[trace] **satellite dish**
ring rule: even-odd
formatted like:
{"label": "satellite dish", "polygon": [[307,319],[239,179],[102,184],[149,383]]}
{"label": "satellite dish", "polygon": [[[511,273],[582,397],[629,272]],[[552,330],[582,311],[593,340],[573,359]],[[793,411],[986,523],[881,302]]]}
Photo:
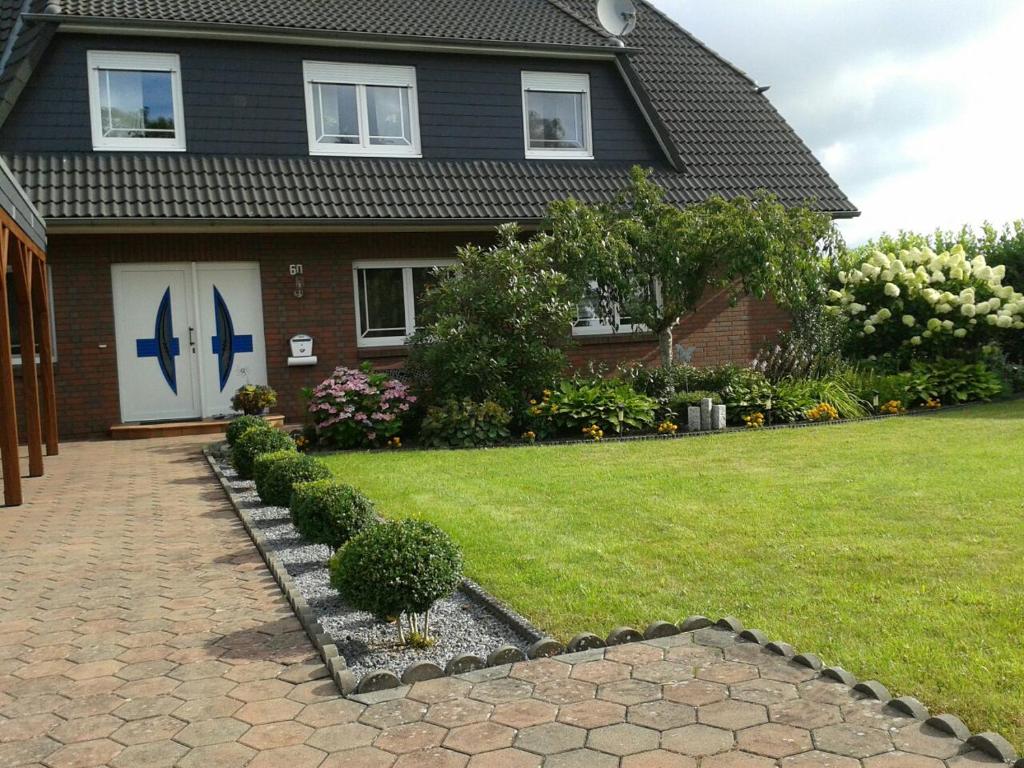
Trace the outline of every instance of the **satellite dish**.
{"label": "satellite dish", "polygon": [[637,22],[637,9],[632,0],[597,0],[596,14],[601,26],[611,35],[616,38],[627,35],[633,31]]}

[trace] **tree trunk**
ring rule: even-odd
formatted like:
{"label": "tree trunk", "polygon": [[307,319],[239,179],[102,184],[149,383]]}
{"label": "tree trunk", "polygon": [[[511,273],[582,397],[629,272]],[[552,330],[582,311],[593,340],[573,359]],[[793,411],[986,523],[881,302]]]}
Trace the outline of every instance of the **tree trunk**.
{"label": "tree trunk", "polygon": [[673,362],[673,327],[671,326],[660,331],[658,335],[661,366],[666,369],[672,366]]}

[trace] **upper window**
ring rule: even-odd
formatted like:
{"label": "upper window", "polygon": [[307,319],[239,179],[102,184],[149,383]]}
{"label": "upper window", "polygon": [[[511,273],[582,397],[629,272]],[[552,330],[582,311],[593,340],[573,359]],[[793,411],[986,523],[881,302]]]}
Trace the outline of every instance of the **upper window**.
{"label": "upper window", "polygon": [[588,74],[522,72],[526,158],[554,159],[563,158],[593,159],[590,108],[590,87]]}
{"label": "upper window", "polygon": [[185,151],[185,140],[179,58],[177,54],[89,51],[88,62],[92,129],[94,150]]}
{"label": "upper window", "polygon": [[310,154],[393,156],[420,156],[420,148],[416,86],[416,73],[413,67],[317,62],[305,61],[304,69]]}
{"label": "upper window", "polygon": [[434,282],[434,268],[452,261],[415,260],[405,261],[385,260],[354,263],[354,276],[356,287],[356,310],[358,345],[362,347],[403,345],[418,327],[417,319],[424,290]]}

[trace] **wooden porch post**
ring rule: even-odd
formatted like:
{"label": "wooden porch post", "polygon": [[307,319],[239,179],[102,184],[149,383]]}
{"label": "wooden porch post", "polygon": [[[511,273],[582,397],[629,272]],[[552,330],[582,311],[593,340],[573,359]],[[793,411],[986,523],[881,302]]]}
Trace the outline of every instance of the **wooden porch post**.
{"label": "wooden porch post", "polygon": [[2,461],[5,505],[16,506],[22,503],[19,451],[15,402],[13,368],[10,331],[10,320],[7,301],[7,275],[8,253],[11,233],[5,223],[0,222],[0,461]]}
{"label": "wooden porch post", "polygon": [[41,477],[44,473],[42,440],[36,355],[36,341],[34,323],[32,280],[33,274],[31,262],[35,256],[24,243],[17,241],[8,255],[13,264],[13,274],[17,299],[21,350],[23,391],[29,459],[29,477]]}
{"label": "wooden porch post", "polygon": [[48,275],[45,261],[37,256],[32,261],[34,274],[32,282],[34,294],[34,305],[40,353],[41,378],[43,402],[41,408],[43,433],[48,457],[58,455],[59,451],[57,411],[53,363],[52,334],[52,319],[50,313]]}

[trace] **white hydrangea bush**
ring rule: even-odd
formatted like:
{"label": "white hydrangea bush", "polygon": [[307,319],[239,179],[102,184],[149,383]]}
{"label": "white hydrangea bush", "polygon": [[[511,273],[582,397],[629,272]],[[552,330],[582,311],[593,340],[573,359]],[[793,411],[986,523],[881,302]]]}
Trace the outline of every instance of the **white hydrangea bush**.
{"label": "white hydrangea bush", "polygon": [[960,245],[938,255],[928,248],[916,248],[892,254],[877,251],[854,268],[838,273],[839,286],[829,292],[828,311],[847,319],[857,346],[867,356],[903,352],[937,353],[970,352],[1024,330],[1024,296],[1009,285],[1003,285],[1005,266],[988,266],[983,254],[969,259]]}

